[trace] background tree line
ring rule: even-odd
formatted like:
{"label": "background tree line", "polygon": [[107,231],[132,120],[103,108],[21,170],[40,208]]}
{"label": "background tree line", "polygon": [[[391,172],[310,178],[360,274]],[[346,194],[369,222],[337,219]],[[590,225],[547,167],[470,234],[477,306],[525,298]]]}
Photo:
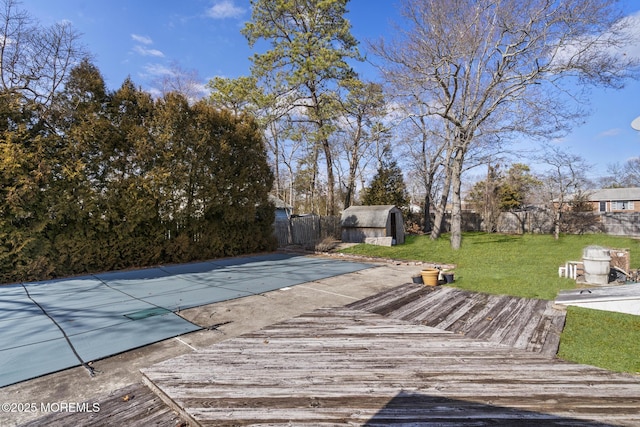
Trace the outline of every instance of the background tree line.
{"label": "background tree line", "polygon": [[191,103],[180,93],[168,93],[157,100],[138,88],[128,79],[115,91],[108,91],[99,71],[79,49],[67,53],[76,64],[39,87],[44,96],[27,86],[36,79],[5,78],[0,99],[0,283],[50,278],[82,273],[205,259],[273,249],[275,243],[272,234],[274,211],[268,200],[273,178],[267,159],[260,128],[251,117],[237,116],[206,101]]}
{"label": "background tree line", "polygon": [[601,225],[598,217],[593,215],[594,207],[589,200],[590,191],[594,185],[587,177],[585,172],[589,167],[581,156],[568,153],[556,147],[548,147],[536,159],[546,167],[543,172],[533,173],[528,165],[521,163],[513,163],[507,168],[498,164],[488,165],[486,178],[476,182],[466,196],[467,207],[481,215],[483,222],[483,229],[487,232],[498,232],[500,217],[508,212],[518,222],[519,228],[516,232],[525,233],[527,228],[527,221],[531,221],[531,216],[535,216],[541,228],[548,221],[556,240],[561,233],[581,233],[598,230]]}
{"label": "background tree line", "polygon": [[[627,78],[637,76],[638,59],[624,53],[632,40],[615,0],[565,0],[554,2],[534,0],[404,0],[398,3],[403,22],[392,33],[366,44],[367,56],[379,69],[380,82],[367,81],[356,71],[363,58],[345,15],[349,0],[256,0],[252,2],[252,17],[242,30],[251,47],[260,47],[253,57],[250,75],[236,79],[218,78],[211,81],[212,99],[256,115],[264,130],[275,175],[275,193],[303,212],[333,214],[357,201],[356,187],[370,194],[369,181],[391,146],[394,158],[423,200],[414,200],[425,208],[423,230],[436,239],[440,235],[445,210],[451,206],[451,246],[461,247],[462,176],[469,168],[496,162],[497,153],[508,151],[510,143],[522,138],[543,142],[563,135],[584,116],[585,86],[621,87]],[[431,208],[437,209],[432,222]]]}
{"label": "background tree line", "polygon": [[[496,154],[507,151],[511,142],[523,137],[543,140],[562,135],[583,116],[584,86],[595,85],[618,88],[637,72],[637,60],[622,49],[630,42],[621,13],[613,0],[565,0],[554,2],[531,0],[402,0],[399,5],[403,21],[396,31],[366,45],[366,54],[380,72],[378,81],[363,78],[357,71],[364,57],[345,17],[349,0],[252,0],[252,18],[241,31],[255,50],[248,76],[210,80],[211,98],[198,101],[170,89],[190,86],[165,81],[162,97],[155,99],[128,80],[118,89],[110,92],[68,23],[45,28],[35,24],[10,0],[2,0],[0,46],[0,116],[1,146],[0,269],[3,281],[57,276],[81,272],[236,254],[270,247],[272,212],[266,198],[269,190],[296,207],[297,212],[334,214],[356,202],[385,203],[388,192],[394,204],[407,200],[403,179],[410,179],[411,195],[421,195],[425,221],[422,229],[439,238],[446,208],[451,207],[451,245],[457,249],[461,243],[462,175],[472,167],[496,162]],[[563,178],[547,194],[568,191]],[[565,177],[566,165],[548,163]]]}

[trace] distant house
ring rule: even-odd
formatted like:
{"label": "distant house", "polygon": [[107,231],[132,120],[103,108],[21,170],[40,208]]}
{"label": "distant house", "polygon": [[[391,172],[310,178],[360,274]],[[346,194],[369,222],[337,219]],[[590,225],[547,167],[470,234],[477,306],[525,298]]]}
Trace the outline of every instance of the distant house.
{"label": "distant house", "polygon": [[615,188],[595,190],[588,193],[588,199],[592,204],[595,212],[640,212],[640,188],[636,187],[630,188]]}
{"label": "distant house", "polygon": [[388,246],[395,244],[403,244],[405,240],[403,219],[400,209],[393,205],[376,205],[374,206],[352,206],[344,210],[341,217],[341,234],[343,242],[356,243],[369,243]]}
{"label": "distant house", "polygon": [[269,195],[269,201],[275,205],[275,221],[282,220],[287,220],[291,217],[292,213],[293,207],[282,200],[272,195]]}

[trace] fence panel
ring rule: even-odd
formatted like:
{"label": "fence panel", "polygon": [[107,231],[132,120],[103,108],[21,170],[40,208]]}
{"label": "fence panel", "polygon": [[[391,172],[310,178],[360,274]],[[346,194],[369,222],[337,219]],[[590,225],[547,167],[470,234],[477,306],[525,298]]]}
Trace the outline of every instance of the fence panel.
{"label": "fence panel", "polygon": [[600,217],[606,234],[621,236],[640,236],[640,213],[636,212],[608,212],[606,213],[602,213]]}
{"label": "fence panel", "polygon": [[288,220],[277,220],[275,224],[275,233],[278,240],[279,247],[284,247],[290,245],[295,245],[302,246],[306,248],[313,248],[319,242],[327,238],[339,240],[341,232],[340,223],[340,217],[334,216],[327,216],[323,217],[311,215],[302,217],[294,217]]}
{"label": "fence panel", "polygon": [[274,233],[277,238],[278,243],[278,247],[282,248],[292,244],[292,236],[290,223],[288,219],[277,219],[274,225]]}
{"label": "fence panel", "polygon": [[320,231],[320,217],[316,216],[307,216],[303,217],[291,218],[292,240],[292,244],[307,247],[313,246],[319,237]]}

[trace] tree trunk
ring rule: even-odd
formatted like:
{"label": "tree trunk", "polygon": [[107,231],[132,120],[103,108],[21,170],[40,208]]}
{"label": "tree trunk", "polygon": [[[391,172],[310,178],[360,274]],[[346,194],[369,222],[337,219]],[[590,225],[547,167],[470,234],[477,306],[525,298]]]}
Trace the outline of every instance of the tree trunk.
{"label": "tree trunk", "polygon": [[431,169],[431,172],[425,176],[424,181],[425,194],[424,203],[424,207],[423,211],[424,215],[424,220],[423,231],[426,235],[426,233],[431,233],[432,229],[430,214],[431,200],[431,195],[434,179],[435,171]]}
{"label": "tree trunk", "polygon": [[451,184],[451,167],[446,170],[445,180],[440,201],[436,209],[436,213],[434,223],[431,232],[430,236],[431,240],[435,240],[439,238],[442,232],[443,225],[447,202],[448,201]]}
{"label": "tree trunk", "polygon": [[316,210],[316,193],[318,170],[318,164],[319,150],[317,144],[313,144],[312,165],[312,175],[310,185],[310,212],[320,214],[319,210]]}
{"label": "tree trunk", "polygon": [[353,187],[352,183],[349,180],[345,194],[344,207],[345,209],[351,206],[352,191]]}
{"label": "tree trunk", "polygon": [[326,161],[327,173],[327,185],[328,197],[327,214],[331,216],[335,215],[335,181],[333,169],[333,164],[331,151],[329,142],[326,138],[322,142],[322,144]]}
{"label": "tree trunk", "polygon": [[424,201],[424,211],[423,209],[424,217],[424,222],[423,231],[426,235],[426,233],[431,233],[432,230],[430,214],[430,208],[431,200],[430,191],[430,187],[426,192],[425,198]]}
{"label": "tree trunk", "polygon": [[[274,168],[274,189],[275,193],[278,198],[282,197],[281,193],[280,184],[280,178],[279,155],[279,142],[277,137],[278,136],[274,136],[273,141]],[[271,128],[271,134],[276,135],[275,126],[272,121]]]}
{"label": "tree trunk", "polygon": [[352,203],[353,194],[355,191],[356,181],[358,162],[358,149],[359,147],[357,143],[354,143],[352,154],[349,166],[349,173],[346,191],[344,205],[344,209],[350,207]]}
{"label": "tree trunk", "polygon": [[448,147],[446,155],[446,161],[444,162],[445,172],[445,179],[439,204],[436,208],[436,214],[430,237],[432,241],[439,238],[442,232],[447,203],[451,187],[452,173],[452,163],[453,157],[458,152],[454,147]]}
{"label": "tree trunk", "polygon": [[461,248],[462,232],[462,223],[461,200],[461,178],[463,158],[462,150],[458,150],[452,164],[452,187],[453,191],[452,206],[451,231],[451,245],[452,249],[457,250]]}

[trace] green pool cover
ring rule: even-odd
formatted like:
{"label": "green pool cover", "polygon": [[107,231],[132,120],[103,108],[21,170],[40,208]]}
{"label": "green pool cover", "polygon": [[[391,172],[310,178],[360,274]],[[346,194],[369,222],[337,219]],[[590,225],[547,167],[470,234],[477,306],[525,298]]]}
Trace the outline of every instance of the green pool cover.
{"label": "green pool cover", "polygon": [[260,256],[246,257],[128,271],[121,271],[56,280],[0,286],[0,388],[5,386],[68,368],[83,365],[89,367],[88,362],[200,329],[175,313],[179,310],[266,292],[311,281],[349,273],[372,267],[368,264],[284,254],[270,254]]}

